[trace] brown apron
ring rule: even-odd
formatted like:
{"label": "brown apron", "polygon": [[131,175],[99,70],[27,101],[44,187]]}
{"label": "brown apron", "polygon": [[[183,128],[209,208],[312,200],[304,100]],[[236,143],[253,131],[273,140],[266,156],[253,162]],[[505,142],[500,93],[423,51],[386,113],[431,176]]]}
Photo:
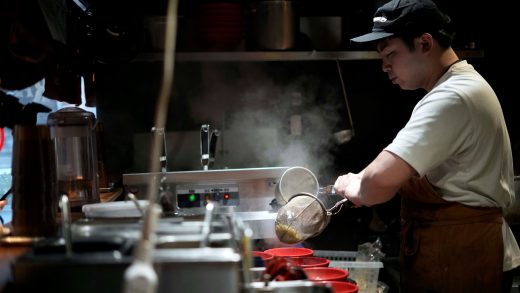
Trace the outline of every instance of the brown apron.
{"label": "brown apron", "polygon": [[501,292],[503,256],[502,223],[502,213],[500,208],[471,207],[455,202],[450,202],[443,200],[426,178],[413,178],[401,188],[400,193],[402,198],[401,215],[403,222],[401,234],[401,292],[407,293],[434,292],[450,293],[471,292]]}

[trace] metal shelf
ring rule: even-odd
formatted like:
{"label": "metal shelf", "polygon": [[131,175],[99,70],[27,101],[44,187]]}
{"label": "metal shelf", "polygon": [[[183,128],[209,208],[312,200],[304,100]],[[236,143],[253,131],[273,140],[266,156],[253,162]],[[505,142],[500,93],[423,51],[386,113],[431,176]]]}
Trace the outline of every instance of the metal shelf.
{"label": "metal shelf", "polygon": [[[380,59],[379,54],[375,51],[263,51],[237,52],[176,52],[176,61],[181,62],[227,62],[272,61],[312,61],[335,60],[353,61],[356,60],[373,60]],[[162,62],[163,58],[163,53],[143,53],[134,58],[132,62]],[[484,52],[480,50],[457,50],[459,57],[464,59],[473,58],[480,58],[484,57]]]}

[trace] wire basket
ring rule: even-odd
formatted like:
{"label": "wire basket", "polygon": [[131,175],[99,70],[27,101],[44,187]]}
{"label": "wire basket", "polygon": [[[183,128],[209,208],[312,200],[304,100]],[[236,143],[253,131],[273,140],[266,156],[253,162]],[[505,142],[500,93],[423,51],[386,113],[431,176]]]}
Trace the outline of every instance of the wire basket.
{"label": "wire basket", "polygon": [[357,251],[343,251],[321,250],[315,250],[313,255],[326,258],[330,260],[329,266],[344,269],[349,272],[349,278],[355,281],[359,288],[359,293],[375,293],[377,289],[377,284],[379,276],[379,270],[383,267],[383,263],[379,261],[356,261]]}

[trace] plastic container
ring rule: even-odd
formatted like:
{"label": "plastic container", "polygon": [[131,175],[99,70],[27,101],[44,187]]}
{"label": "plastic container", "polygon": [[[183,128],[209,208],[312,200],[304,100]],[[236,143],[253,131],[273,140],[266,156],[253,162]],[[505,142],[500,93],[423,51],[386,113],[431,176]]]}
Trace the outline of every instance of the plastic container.
{"label": "plastic container", "polygon": [[273,248],[263,251],[270,254],[274,256],[287,257],[295,257],[308,256],[312,256],[314,252],[312,249],[305,248],[301,247],[281,247],[277,248]]}
{"label": "plastic container", "polygon": [[331,261],[329,265],[331,267],[339,268],[347,270],[349,273],[349,278],[355,281],[359,288],[359,293],[371,293],[376,292],[380,268],[383,268],[383,263],[379,261],[355,261],[357,252],[353,251],[339,251],[315,250],[313,255],[326,258]]}
{"label": "plastic container", "polygon": [[303,268],[303,269],[309,280],[314,281],[346,281],[349,276],[349,272],[343,269],[330,267],[311,267],[307,268]]}

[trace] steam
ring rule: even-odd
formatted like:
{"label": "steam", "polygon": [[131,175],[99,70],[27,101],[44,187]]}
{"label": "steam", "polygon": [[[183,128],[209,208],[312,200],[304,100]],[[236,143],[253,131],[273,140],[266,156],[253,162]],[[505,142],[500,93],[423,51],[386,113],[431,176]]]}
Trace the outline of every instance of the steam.
{"label": "steam", "polygon": [[331,85],[327,88],[317,76],[304,76],[296,78],[289,83],[281,84],[267,75],[263,71],[255,70],[255,66],[240,65],[240,72],[229,81],[228,76],[212,66],[205,67],[203,77],[205,85],[199,100],[194,103],[205,107],[192,106],[192,117],[201,117],[201,122],[210,123],[221,130],[215,164],[215,168],[240,168],[286,166],[300,166],[308,168],[319,177],[330,173],[334,158],[330,151],[336,147],[334,133],[338,131],[337,126],[340,119],[348,121],[348,117],[339,115],[338,107],[342,105],[343,98],[338,90]]}

